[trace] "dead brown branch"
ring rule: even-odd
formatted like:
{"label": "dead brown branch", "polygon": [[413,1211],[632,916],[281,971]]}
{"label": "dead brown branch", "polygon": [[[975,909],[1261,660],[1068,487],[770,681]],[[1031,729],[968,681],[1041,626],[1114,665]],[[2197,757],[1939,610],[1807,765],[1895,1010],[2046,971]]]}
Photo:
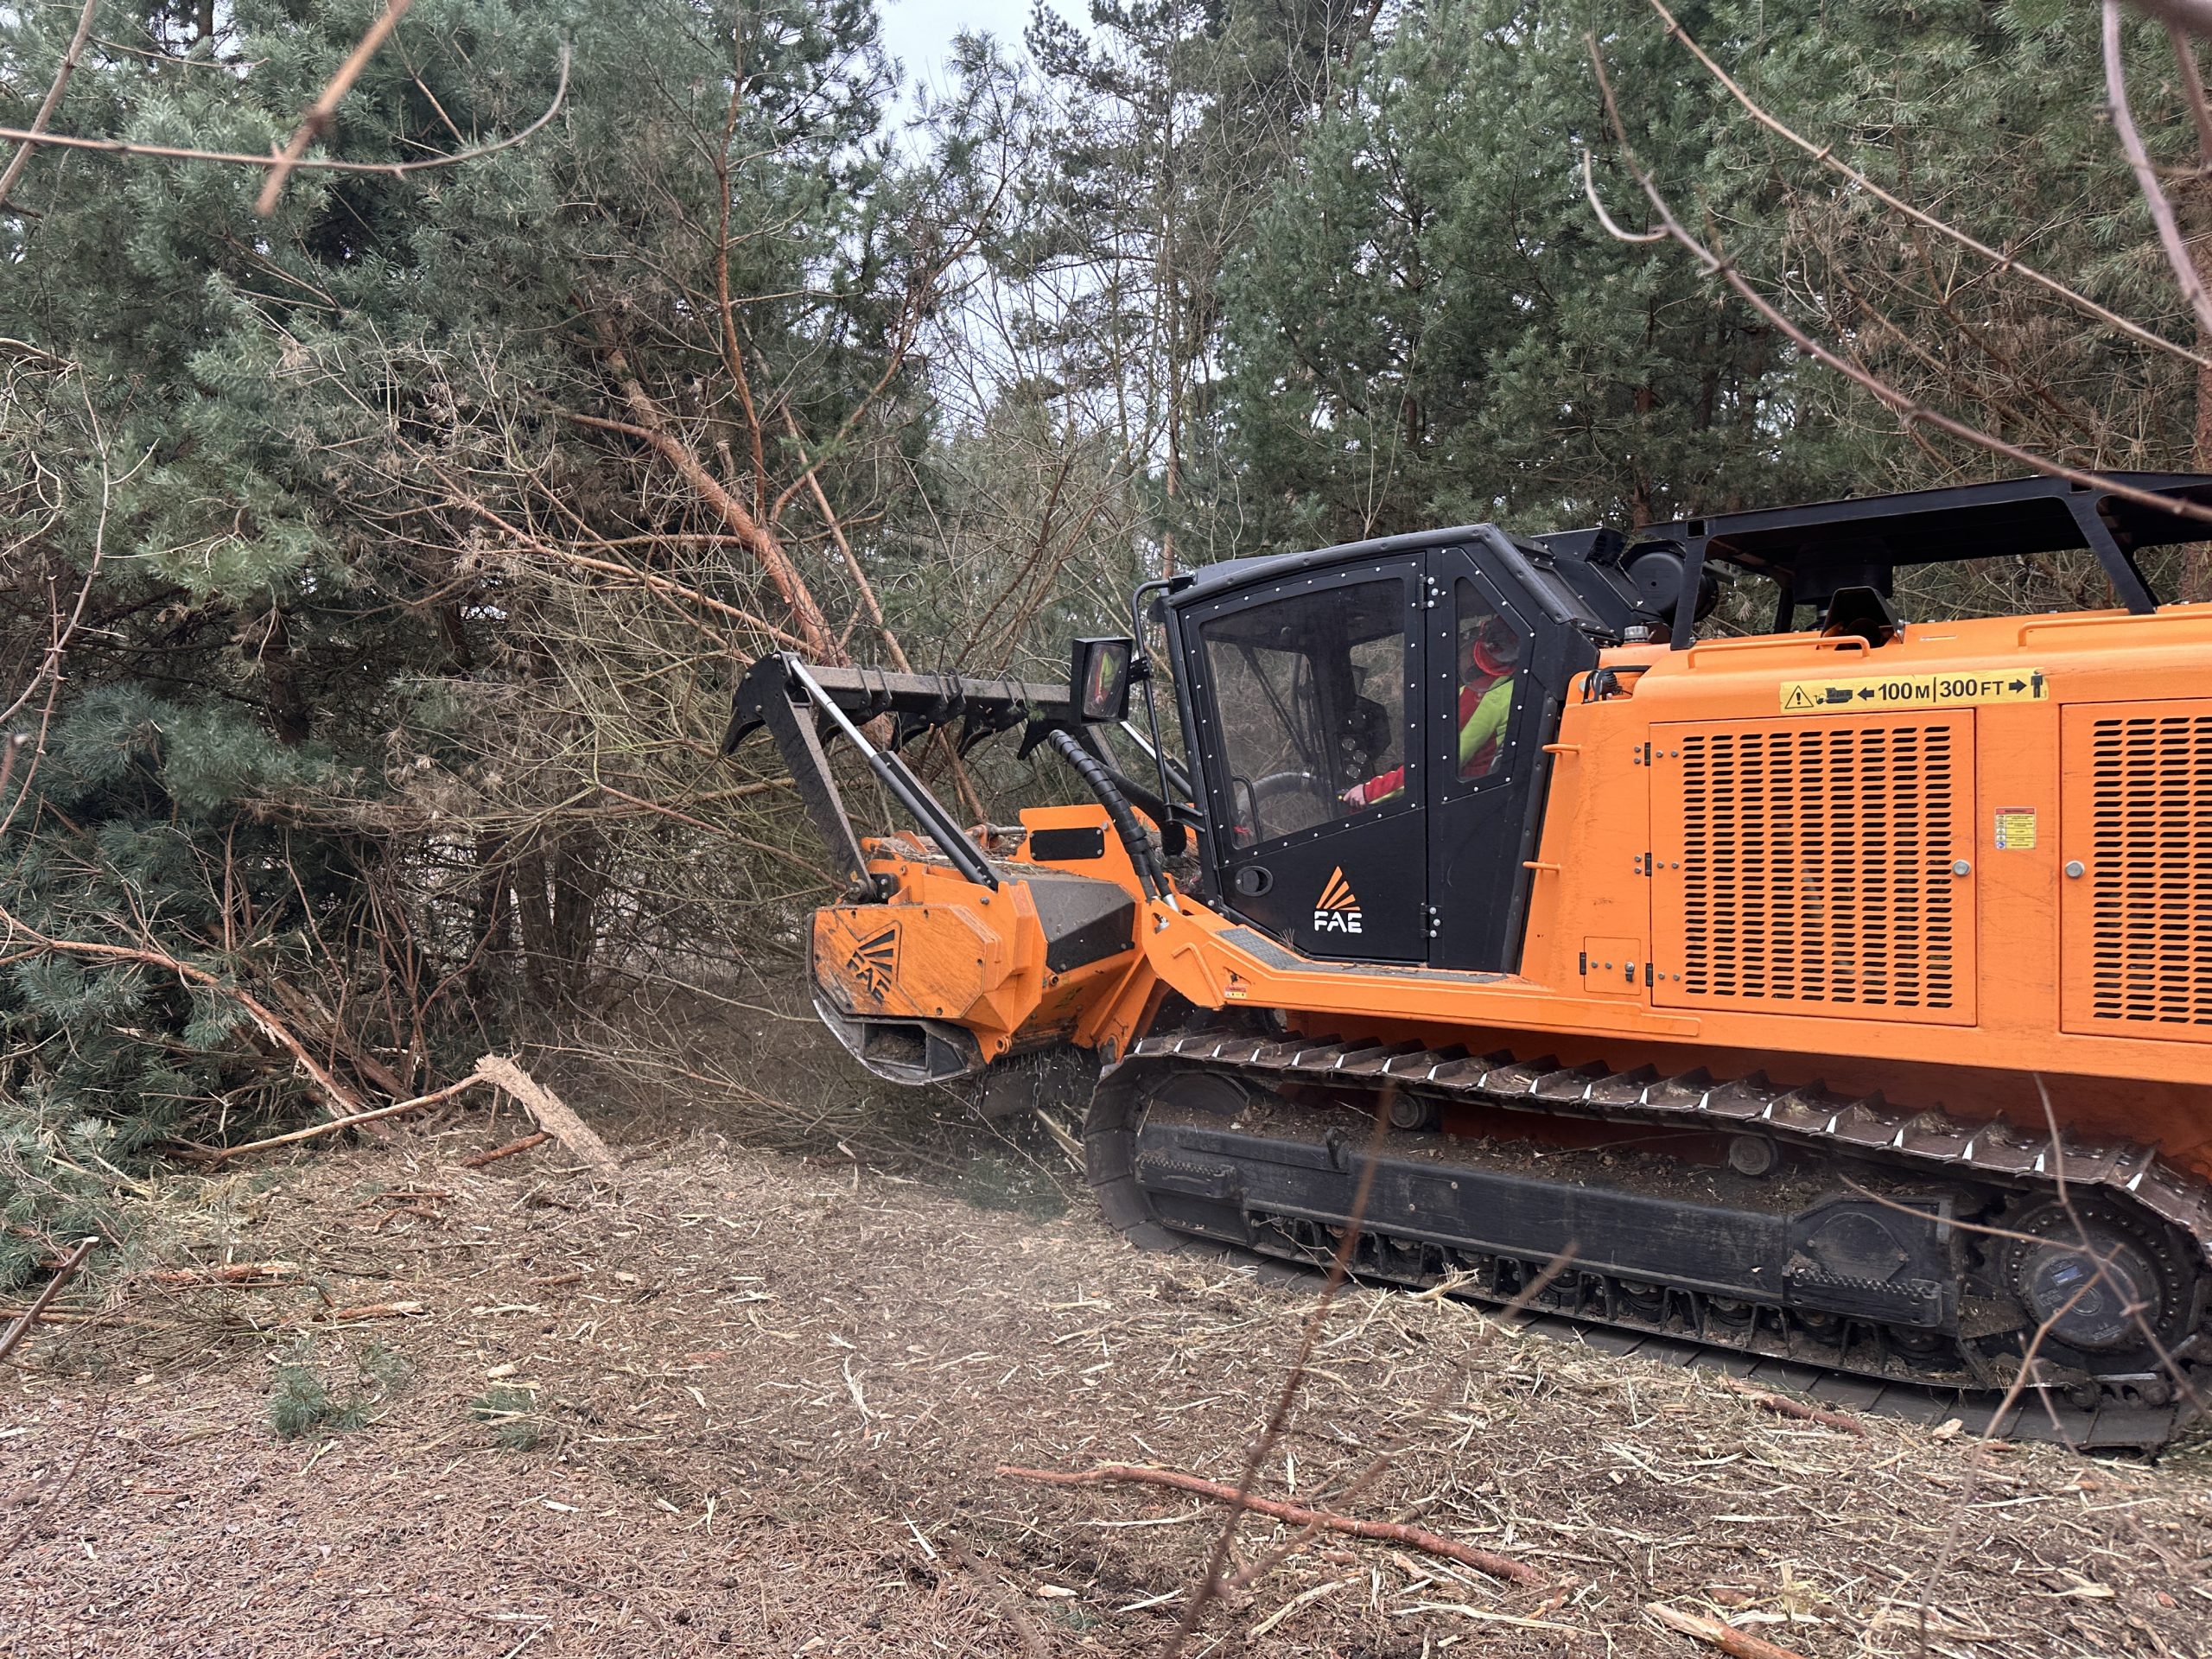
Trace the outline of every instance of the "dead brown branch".
{"label": "dead brown branch", "polygon": [[2127,95],[2122,57],[2121,18],[2118,0],[2103,0],[2101,40],[2108,107],[2117,135],[2142,193],[2169,264],[2204,334],[2212,336],[2212,300],[2197,272],[2169,199],[2158,180],[2134,123]]}
{"label": "dead brown branch", "polygon": [[995,1471],[1001,1476],[1065,1487],[1081,1487],[1115,1484],[1139,1484],[1163,1486],[1198,1495],[1230,1506],[1233,1510],[1255,1512],[1291,1523],[1399,1545],[1452,1560],[1497,1578],[1527,1586],[1544,1583],[1542,1574],[1522,1561],[1455,1541],[1425,1529],[1395,1522],[1370,1521],[1259,1496],[1230,1485],[1176,1471],[1111,1463],[1083,1471],[1055,1471],[1001,1465]]}
{"label": "dead brown branch", "polygon": [[550,1130],[541,1130],[509,1141],[498,1147],[462,1158],[459,1161],[461,1167],[479,1168],[531,1149],[554,1138]]}
{"label": "dead brown branch", "polygon": [[785,427],[797,451],[809,490],[854,582],[860,603],[872,626],[882,640],[894,668],[900,672],[912,672],[912,665],[901,644],[889,626],[873,586],[854,551],[837,514],[833,510],[788,406],[785,411]]}
{"label": "dead brown branch", "polygon": [[50,1279],[32,1303],[4,1334],[0,1334],[0,1361],[6,1360],[61,1290],[67,1285],[92,1249],[102,1241],[97,1236],[83,1239],[69,1255],[57,1264]]}
{"label": "dead brown branch", "polygon": [[213,1149],[213,1160],[219,1162],[247,1154],[291,1144],[412,1111],[454,1096],[484,1079],[474,1075],[430,1093],[298,1130],[239,1145]]}
{"label": "dead brown branch", "polygon": [[2200,162],[2212,166],[2212,101],[2208,101],[2207,89],[2188,32],[2169,22],[2167,32],[2198,139]]}
{"label": "dead brown branch", "polygon": [[[88,41],[99,0],[86,0],[74,32],[54,77],[31,122],[29,132],[42,135],[59,105]],[[0,170],[0,207],[4,207],[11,191],[35,150],[35,143],[22,141],[4,170]]]}
{"label": "dead brown branch", "polygon": [[[494,527],[530,553],[579,569],[630,582],[762,633],[778,643],[796,649],[807,649],[806,642],[743,610],[685,585],[617,562],[595,558],[552,543],[520,527],[462,490],[453,487],[454,504]],[[732,649],[741,664],[749,664],[749,657]],[[753,543],[739,537],[740,543],[751,550]]]}
{"label": "dead brown branch", "polygon": [[2132,0],[2137,9],[2150,16],[2201,36],[2212,37],[2212,0]]}
{"label": "dead brown branch", "polygon": [[271,169],[254,207],[257,214],[265,218],[275,211],[288,178],[311,143],[327,130],[340,103],[365,67],[410,8],[414,0],[388,0],[385,8],[337,69],[328,84],[304,113],[301,123]]}
{"label": "dead brown branch", "polygon": [[1814,1406],[1746,1384],[1737,1378],[1723,1376],[1720,1379],[1723,1386],[1764,1409],[1800,1421],[1809,1421],[1864,1438],[1868,1432],[1864,1423],[1853,1416]]}
{"label": "dead brown branch", "polygon": [[409,1318],[426,1315],[429,1311],[422,1303],[409,1300],[384,1303],[365,1304],[330,1309],[327,1313],[287,1323],[298,1324],[315,1323],[322,1319],[342,1323],[390,1318]]}
{"label": "dead brown branch", "polygon": [[300,1264],[289,1261],[270,1261],[158,1271],[149,1275],[155,1283],[175,1287],[233,1285],[274,1281],[297,1276]]}
{"label": "dead brown branch", "polygon": [[[1465,1384],[1468,1372],[1479,1361],[1494,1330],[1516,1319],[1568,1268],[1577,1252],[1572,1243],[1479,1327],[1479,1333],[1459,1363],[1446,1373],[1412,1421],[1402,1429],[1394,1443],[1386,1444],[1359,1474],[1333,1492],[1338,1504],[1347,1503],[1368,1490],[1392,1465],[1393,1459],[1414,1433],[1414,1424],[1425,1421],[1442,1405],[1448,1391]],[[1233,1582],[1237,1589],[1249,1588],[1294,1552],[1308,1546],[1319,1529],[1311,1526],[1274,1547],[1259,1560],[1238,1572]],[[1454,1291],[1452,1281],[1448,1277],[1416,1295],[1414,1299],[1442,1300]]]}
{"label": "dead brown branch", "polygon": [[1258,1435],[1249,1448],[1231,1497],[1229,1515],[1217,1535],[1198,1581],[1186,1601],[1174,1632],[1162,1648],[1162,1659],[1176,1659],[1223,1585],[1223,1571],[1261,1471],[1288,1424],[1292,1408],[1303,1386],[1331,1308],[1347,1278],[1361,1238],[1389,1116],[1386,1094],[1369,1135],[1346,1224],[1341,1229],[1320,1294],[1302,1324],[1300,1346]]}
{"label": "dead brown branch", "polygon": [[1663,1604],[1654,1603],[1646,1611],[1657,1622],[1675,1631],[1731,1656],[1731,1659],[1800,1659],[1796,1653],[1710,1618],[1692,1614]]}
{"label": "dead brown branch", "polygon": [[790,611],[805,649],[819,661],[842,664],[847,660],[811,593],[776,532],[717,480],[671,428],[666,414],[638,378],[609,320],[596,311],[590,316],[601,359],[616,381],[633,421],[622,422],[565,410],[566,417],[579,425],[621,434],[644,442],[658,453],[739,537]]}

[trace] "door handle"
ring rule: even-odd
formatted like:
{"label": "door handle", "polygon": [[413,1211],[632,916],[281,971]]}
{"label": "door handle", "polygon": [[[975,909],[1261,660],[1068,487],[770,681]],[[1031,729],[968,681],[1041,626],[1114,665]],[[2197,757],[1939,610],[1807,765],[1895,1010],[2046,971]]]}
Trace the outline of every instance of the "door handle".
{"label": "door handle", "polygon": [[1248,864],[1238,868],[1232,876],[1231,886],[1236,895],[1248,898],[1262,896],[1269,892],[1274,885],[1273,873],[1266,867],[1255,864]]}

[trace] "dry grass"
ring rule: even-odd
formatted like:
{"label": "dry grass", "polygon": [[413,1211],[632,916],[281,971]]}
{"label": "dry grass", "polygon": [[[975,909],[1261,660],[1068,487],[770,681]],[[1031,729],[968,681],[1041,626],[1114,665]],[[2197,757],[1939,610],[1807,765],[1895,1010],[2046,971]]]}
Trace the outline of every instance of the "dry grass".
{"label": "dry grass", "polygon": [[[743,1153],[708,1130],[632,1154],[619,1192],[597,1192],[542,1147],[472,1172],[458,1160],[510,1133],[480,1122],[202,1184],[168,1210],[167,1266],[233,1260],[296,1263],[274,1283],[125,1284],[105,1315],[42,1331],[0,1399],[0,1519],[7,1651],[23,1654],[1142,1654],[1158,1651],[1214,1535],[1216,1510],[1138,1487],[1062,1492],[1001,1480],[995,1465],[1155,1464],[1233,1481],[1319,1284],[1212,1258],[1141,1256],[1113,1240],[1084,1204],[1050,1221],[979,1208],[938,1184],[835,1161]],[[2157,1466],[1976,1443],[1880,1421],[1862,1438],[1774,1416],[1710,1375],[1599,1356],[1510,1332],[1453,1303],[1356,1290],[1339,1303],[1262,1489],[1325,1508],[1383,1452],[1389,1461],[1344,1508],[1421,1526],[1536,1566],[1548,1584],[1518,1590],[1448,1562],[1331,1536],[1310,1542],[1206,1614],[1192,1654],[1694,1654],[1647,1613],[1654,1602],[1720,1618],[1804,1656],[2199,1655],[2212,1637],[2212,1469],[2186,1455]],[[271,1395],[305,1366],[365,1427],[274,1437]],[[1243,1529],[1232,1569],[1261,1560],[1289,1531],[1255,1518]]]}

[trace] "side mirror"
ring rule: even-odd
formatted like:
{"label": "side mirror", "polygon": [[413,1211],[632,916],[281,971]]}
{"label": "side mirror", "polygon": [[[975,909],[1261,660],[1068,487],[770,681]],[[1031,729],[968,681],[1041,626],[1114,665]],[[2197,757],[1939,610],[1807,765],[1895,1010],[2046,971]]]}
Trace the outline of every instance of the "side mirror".
{"label": "side mirror", "polygon": [[1127,717],[1130,695],[1130,670],[1135,641],[1127,638],[1079,639],[1073,643],[1070,692],[1071,707],[1077,718],[1084,723],[1112,723]]}

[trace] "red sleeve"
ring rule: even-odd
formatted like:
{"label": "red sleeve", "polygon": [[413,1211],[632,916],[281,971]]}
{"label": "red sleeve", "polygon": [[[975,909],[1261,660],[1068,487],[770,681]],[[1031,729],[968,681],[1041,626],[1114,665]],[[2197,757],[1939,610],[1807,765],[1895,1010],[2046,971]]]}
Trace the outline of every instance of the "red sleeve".
{"label": "red sleeve", "polygon": [[1369,780],[1356,790],[1359,805],[1363,807],[1376,804],[1402,788],[1406,768],[1402,765]]}

